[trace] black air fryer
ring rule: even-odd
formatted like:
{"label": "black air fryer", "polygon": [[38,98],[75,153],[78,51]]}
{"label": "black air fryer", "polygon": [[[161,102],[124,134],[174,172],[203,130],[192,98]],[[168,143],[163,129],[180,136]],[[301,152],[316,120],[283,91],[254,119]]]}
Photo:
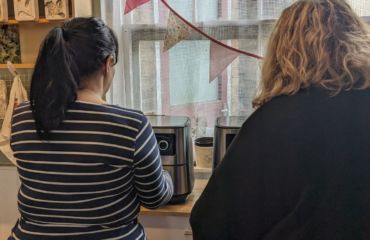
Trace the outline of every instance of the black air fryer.
{"label": "black air fryer", "polygon": [[194,182],[194,174],[192,150],[191,129],[191,120],[187,117],[159,116],[147,116],[152,126],[156,136],[161,156],[163,168],[169,172],[174,182],[174,195],[170,203],[180,203],[185,202],[187,198],[193,190]]}

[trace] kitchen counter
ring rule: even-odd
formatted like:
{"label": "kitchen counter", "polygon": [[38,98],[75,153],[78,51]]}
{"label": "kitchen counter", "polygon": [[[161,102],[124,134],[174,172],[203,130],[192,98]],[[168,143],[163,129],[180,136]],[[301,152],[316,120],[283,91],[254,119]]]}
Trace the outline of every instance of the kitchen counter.
{"label": "kitchen counter", "polygon": [[192,193],[188,198],[186,202],[182,204],[170,204],[165,206],[158,209],[152,210],[144,208],[141,209],[141,215],[143,216],[147,215],[156,216],[182,216],[189,217],[192,209],[196,202],[199,198],[202,193],[208,182],[208,179],[196,179],[195,182],[194,188]]}
{"label": "kitchen counter", "polygon": [[195,174],[196,178],[194,188],[188,199],[185,203],[174,205],[170,204],[155,210],[151,210],[142,208],[139,218],[140,223],[144,226],[148,239],[174,240],[172,239],[181,240],[193,240],[192,232],[189,220],[192,209],[207,185],[211,173],[211,169],[195,169]]}

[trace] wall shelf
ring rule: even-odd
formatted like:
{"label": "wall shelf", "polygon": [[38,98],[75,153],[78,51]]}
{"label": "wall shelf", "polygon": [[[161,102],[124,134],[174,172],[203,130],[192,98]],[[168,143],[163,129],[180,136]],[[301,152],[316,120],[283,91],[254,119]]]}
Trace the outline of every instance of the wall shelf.
{"label": "wall shelf", "polygon": [[58,20],[49,20],[45,18],[40,18],[39,20],[35,21],[19,21],[12,19],[10,19],[6,22],[0,22],[0,25],[15,25],[29,23],[47,24],[54,23],[62,23],[70,19]]}
{"label": "wall shelf", "polygon": [[[74,17],[91,17],[93,13],[93,7],[92,0],[67,0],[69,3],[69,14],[67,19],[57,20],[49,20],[45,18],[45,14],[43,10],[42,3],[39,7],[39,19],[35,21],[18,21],[14,19],[14,11],[9,10],[9,17],[8,21],[2,22],[0,20],[0,27],[3,25],[16,25],[18,29],[19,33],[20,54],[21,58],[21,64],[13,64],[16,69],[23,70],[33,70],[35,65],[36,60],[38,55],[40,46],[45,37],[52,28],[59,26],[64,22],[69,20]],[[2,65],[0,62],[0,69],[1,73],[7,70],[7,65],[3,63]],[[0,0],[0,1],[14,1],[12,0]],[[10,10],[10,3],[8,7]],[[43,1],[39,1],[40,3]]]}
{"label": "wall shelf", "polygon": [[[13,64],[13,66],[17,69],[32,69],[34,68],[34,64],[30,63],[32,64]],[[0,64],[0,70],[5,69],[7,69],[7,64]]]}

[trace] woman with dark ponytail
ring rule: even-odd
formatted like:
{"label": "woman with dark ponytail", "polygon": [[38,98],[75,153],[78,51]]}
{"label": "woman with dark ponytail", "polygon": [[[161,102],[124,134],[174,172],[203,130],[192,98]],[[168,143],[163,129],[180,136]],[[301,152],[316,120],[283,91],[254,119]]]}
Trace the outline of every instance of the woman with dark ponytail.
{"label": "woman with dark ponytail", "polygon": [[54,28],[46,37],[41,47],[32,78],[30,102],[23,104],[15,110],[13,119],[11,145],[17,162],[21,185],[18,196],[19,210],[21,216],[8,239],[34,240],[55,239],[91,240],[98,239],[146,239],[143,227],[138,223],[137,218],[141,207],[156,208],[168,202],[173,195],[173,185],[170,176],[162,168],[156,140],[149,122],[141,112],[122,108],[105,103],[103,97],[110,87],[114,76],[118,53],[118,41],[113,31],[100,20],[95,18],[76,18],[67,22],[61,27]]}

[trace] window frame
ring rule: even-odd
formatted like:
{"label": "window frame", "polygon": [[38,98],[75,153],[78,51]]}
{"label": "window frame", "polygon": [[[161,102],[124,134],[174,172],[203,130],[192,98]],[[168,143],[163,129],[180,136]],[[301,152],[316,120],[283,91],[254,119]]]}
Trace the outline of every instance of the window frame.
{"label": "window frame", "polygon": [[[122,37],[124,57],[124,62],[123,66],[125,105],[137,109],[142,109],[142,93],[140,63],[140,54],[133,54],[139,52],[140,46],[140,41],[152,41],[154,42],[163,40],[167,31],[167,26],[159,23],[158,19],[154,19],[155,24],[132,24],[133,17],[131,14],[123,16],[122,29]],[[256,19],[231,20],[221,20],[202,22],[196,22],[193,24],[203,30],[217,32],[212,30],[213,28],[218,29],[223,27],[227,27],[229,31],[221,36],[214,36],[221,41],[249,39],[238,34],[246,27],[255,26],[257,30],[257,35],[256,37],[258,45],[257,54],[263,55],[263,45],[262,40],[263,28],[265,24],[274,24],[278,18],[262,19],[262,0],[257,0],[258,16]],[[229,9],[231,0],[218,0],[220,4],[228,7],[227,11],[221,10],[221,12],[227,12],[226,14],[230,15]],[[206,40],[208,39],[198,34],[193,34],[186,40]],[[167,110],[169,106],[165,106],[163,97],[158,99],[157,102],[161,104],[160,108]],[[218,79],[223,85],[225,81],[227,86],[227,76],[225,74]],[[360,16],[366,23],[370,23],[370,16]],[[158,7],[153,7],[153,16],[158,15]],[[197,14],[195,6],[193,9],[193,19],[196,19]],[[158,6],[159,0],[153,0],[153,6]],[[156,54],[162,55],[159,47],[156,47]],[[225,99],[219,101],[215,101],[215,105],[223,103]],[[198,0],[192,0],[194,7]],[[259,73],[257,72],[256,80],[259,81]],[[157,74],[162,70],[157,67]],[[161,66],[160,62],[157,62],[156,66]],[[163,96],[168,99],[170,96]],[[155,80],[160,81],[160,79]]]}

